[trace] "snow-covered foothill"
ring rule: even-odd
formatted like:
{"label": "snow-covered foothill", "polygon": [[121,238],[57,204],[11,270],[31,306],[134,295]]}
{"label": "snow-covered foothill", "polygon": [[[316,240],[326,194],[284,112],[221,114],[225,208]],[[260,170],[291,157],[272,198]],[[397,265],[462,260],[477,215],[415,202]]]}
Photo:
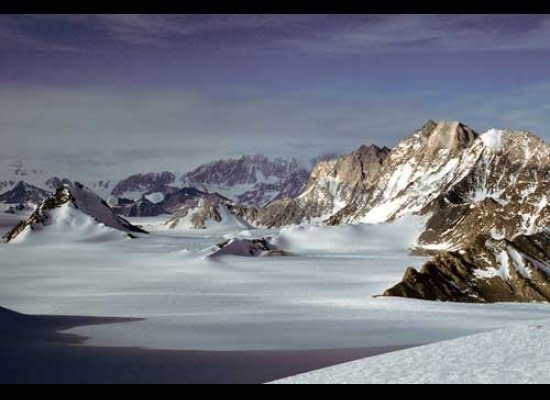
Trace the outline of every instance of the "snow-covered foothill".
{"label": "snow-covered foothill", "polygon": [[[30,217],[22,221],[5,236],[5,240],[10,243],[22,243],[30,240],[34,243],[48,243],[55,240],[68,241],[98,241],[132,237],[138,233],[146,233],[145,231],[122,218],[114,213],[107,203],[91,190],[78,183],[71,183],[58,188],[55,194],[40,204]],[[44,233],[44,235],[35,235],[38,233]]]}

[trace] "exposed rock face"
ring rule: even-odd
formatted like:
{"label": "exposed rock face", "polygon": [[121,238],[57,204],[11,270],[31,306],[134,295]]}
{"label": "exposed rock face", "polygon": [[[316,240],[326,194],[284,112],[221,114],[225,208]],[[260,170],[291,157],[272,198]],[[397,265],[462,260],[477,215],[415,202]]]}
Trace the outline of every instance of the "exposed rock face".
{"label": "exposed rock face", "polygon": [[409,267],[401,283],[383,293],[387,295],[411,297],[433,300],[489,302],[504,301],[550,301],[550,286],[549,267],[550,241],[548,231],[550,223],[550,208],[547,200],[550,189],[550,149],[543,141],[528,132],[491,130],[478,138],[464,151],[464,155],[456,166],[460,172],[450,185],[420,211],[429,217],[425,229],[418,238],[415,252],[433,254],[434,258],[423,266],[420,273]]}
{"label": "exposed rock face", "polygon": [[32,231],[41,230],[52,223],[52,211],[66,205],[82,213],[91,217],[98,223],[106,226],[127,233],[131,238],[133,233],[148,233],[142,229],[133,225],[124,219],[114,214],[114,213],[107,203],[100,198],[95,193],[78,183],[68,185],[59,187],[54,195],[45,200],[40,205],[28,219],[21,222],[3,238],[7,243],[18,237],[21,233],[27,229]]}
{"label": "exposed rock face", "polygon": [[321,220],[332,224],[366,222],[372,223],[385,222],[409,213],[420,213],[429,204],[448,190],[457,180],[461,180],[475,162],[476,156],[468,151],[479,138],[478,134],[467,126],[457,122],[429,122],[402,141],[392,149],[369,146],[363,146],[349,155],[333,160],[319,162],[313,170],[302,192],[293,200],[284,199],[270,204],[263,210],[258,210],[258,225],[277,226]]}
{"label": "exposed rock face", "polygon": [[140,198],[145,194],[158,192],[165,193],[170,190],[168,186],[175,182],[175,174],[165,171],[160,173],[136,174],[125,179],[116,184],[111,193],[114,196],[136,200]]}
{"label": "exposed rock face", "polygon": [[37,205],[41,203],[46,199],[52,195],[45,190],[35,186],[29,184],[23,181],[20,181],[10,190],[0,196],[0,203],[9,204],[24,204],[31,203]]}
{"label": "exposed rock face", "polygon": [[330,219],[330,223],[353,222],[363,222],[374,223],[385,222],[410,213],[417,213],[441,194],[447,191],[453,183],[460,179],[465,169],[475,161],[476,156],[467,151],[478,138],[477,133],[470,128],[458,122],[450,122],[444,121],[437,123],[429,121],[421,128],[395,146],[384,161],[382,168],[374,181],[369,184],[344,208]]}
{"label": "exposed rock face", "polygon": [[[127,199],[119,199],[119,203],[114,209],[116,213],[130,217],[147,216],[156,216],[164,214],[174,214],[167,224],[175,228],[181,221],[181,219],[186,217],[190,214],[196,214],[195,221],[192,225],[196,228],[204,228],[202,222],[212,219],[217,220],[218,206],[232,201],[216,193],[208,193],[191,187],[187,188],[176,189],[167,194],[162,196],[160,201],[156,202],[150,201],[147,195],[136,201],[132,201]],[[207,210],[211,210],[209,214]]]}
{"label": "exposed rock face", "polygon": [[132,201],[124,198],[118,199],[118,204],[112,208],[115,213],[129,217],[157,216],[164,213],[162,207],[158,204],[154,203],[144,197],[136,201]]}
{"label": "exposed rock face", "polygon": [[251,156],[244,156],[238,159],[221,160],[203,165],[183,175],[180,179],[183,185],[195,187],[206,192],[216,192],[244,205],[255,206],[260,206],[283,197],[294,197],[299,193],[307,178],[308,172],[295,160],[271,159],[259,154]]}
{"label": "exposed rock face", "polygon": [[284,198],[273,202],[258,210],[255,222],[259,225],[271,227],[325,219],[337,212],[350,202],[358,192],[375,180],[390,149],[372,146],[363,146],[349,155],[340,157],[334,160],[321,161],[314,167],[302,192],[295,198]]}
{"label": "exposed rock face", "polygon": [[423,266],[419,272],[412,268],[408,268],[401,282],[384,292],[385,296],[409,297],[430,300],[469,302],[514,302],[550,301],[550,233],[546,231],[528,236],[519,236],[512,240],[496,240],[484,235],[478,237],[465,250],[440,252],[430,261]]}
{"label": "exposed rock face", "polygon": [[234,238],[218,244],[213,252],[208,256],[214,258],[226,255],[231,255],[251,257],[260,256],[287,256],[292,254],[284,250],[279,249],[269,243],[266,238],[258,239],[244,239]]}
{"label": "exposed rock face", "polygon": [[48,179],[47,179],[45,183],[46,187],[47,187],[51,189],[56,190],[60,187],[64,185],[68,185],[72,183],[69,179],[65,178],[53,177]]}
{"label": "exposed rock face", "polygon": [[[419,238],[418,247],[425,250],[460,249],[478,234],[489,234],[498,239],[510,239],[521,234],[533,234],[548,226],[550,215],[547,196],[550,191],[550,147],[536,136],[522,131],[491,131],[480,135],[460,122],[429,122],[402,141],[390,151],[373,146],[363,147],[350,155],[331,161],[320,162],[313,170],[302,193],[294,199],[282,199],[256,211],[255,224],[269,227],[315,221],[324,221],[330,224],[365,222],[370,223],[386,222],[408,214],[423,214],[429,218],[426,229]],[[473,225],[477,229],[472,236]]]}
{"label": "exposed rock face", "polygon": [[424,232],[418,240],[419,247],[428,248],[442,246],[447,249],[457,249],[463,247],[478,234],[488,234],[497,239],[510,239],[520,235],[529,235],[540,231],[550,225],[550,209],[547,196],[550,192],[550,148],[541,140],[527,132],[501,131],[489,133],[498,137],[499,148],[487,145],[488,140],[485,133],[471,148],[471,153],[476,155],[476,161],[466,174],[449,189],[424,208],[422,212],[431,215]]}

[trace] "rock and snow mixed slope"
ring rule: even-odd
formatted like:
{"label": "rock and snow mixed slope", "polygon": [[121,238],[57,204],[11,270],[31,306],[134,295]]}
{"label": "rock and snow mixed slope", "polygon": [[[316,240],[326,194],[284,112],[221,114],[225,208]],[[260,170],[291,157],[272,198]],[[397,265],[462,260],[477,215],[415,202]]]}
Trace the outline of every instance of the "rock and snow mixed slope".
{"label": "rock and snow mixed slope", "polygon": [[116,184],[111,192],[115,197],[136,201],[148,195],[159,194],[164,195],[173,191],[176,177],[173,173],[166,171],[159,173],[136,174],[128,177],[122,180]]}
{"label": "rock and snow mixed slope", "polygon": [[[536,278],[516,279],[501,281],[484,276],[473,276],[473,270],[500,269],[498,257],[486,255],[492,251],[489,243],[499,243],[497,247],[518,247],[511,242],[518,238],[523,246],[531,240],[537,240],[543,248],[550,248],[547,235],[537,235],[550,225],[550,208],[547,200],[550,189],[550,147],[534,135],[523,131],[491,130],[481,135],[459,122],[429,122],[389,150],[366,145],[350,155],[331,161],[320,162],[313,170],[302,193],[295,198],[276,201],[248,216],[258,225],[269,227],[322,221],[331,224],[363,223],[378,224],[396,220],[412,214],[424,216],[426,225],[419,229],[414,251],[423,254],[437,254],[439,258],[435,259],[422,274],[409,270],[404,278],[403,287],[415,286],[417,290],[388,290],[387,294],[466,301],[520,301],[549,300],[544,288],[548,284],[548,277],[544,271],[548,262],[547,258],[538,256],[534,257],[541,273]],[[470,254],[469,267],[460,274],[449,273],[448,259],[456,259],[456,254]],[[518,268],[529,269],[528,260],[518,256]],[[486,286],[491,289],[476,289],[471,293],[465,290],[474,283],[478,286]],[[432,290],[441,292],[436,296],[426,288],[435,285]],[[529,249],[516,250],[533,257]],[[418,287],[417,279],[421,279],[422,287]],[[481,259],[492,260],[484,264]],[[525,286],[536,289],[526,291]]]}
{"label": "rock and snow mixed slope", "polygon": [[238,159],[229,159],[216,161],[202,165],[193,170],[178,177],[174,173],[166,171],[159,173],[136,174],[122,180],[115,185],[111,194],[119,198],[138,201],[148,196],[165,196],[184,187],[195,188],[203,192],[212,193],[218,193],[234,202],[249,206],[262,206],[276,199],[296,196],[300,191],[308,176],[308,171],[295,160],[275,159],[270,159],[260,154],[243,156]]}
{"label": "rock and snow mixed slope", "polygon": [[136,233],[146,233],[145,231],[133,225],[113,212],[106,202],[89,189],[78,183],[61,186],[53,196],[42,202],[29,218],[21,222],[3,238],[8,242],[22,242],[42,231],[49,234],[45,238],[61,235],[68,240],[84,240],[132,237]]}
{"label": "rock and snow mixed slope", "polygon": [[14,205],[23,205],[36,206],[40,204],[49,197],[51,196],[51,193],[43,189],[33,185],[31,185],[23,181],[19,181],[12,189],[0,195],[0,203]]}
{"label": "rock and snow mixed slope", "polygon": [[115,212],[128,217],[142,217],[161,216],[166,219],[163,224],[167,229],[179,230],[198,229],[247,229],[252,226],[240,214],[240,207],[229,199],[217,193],[208,193],[192,187],[187,187],[176,189],[167,194],[156,193],[145,195],[137,201],[119,200],[119,204],[113,208]]}
{"label": "rock and snow mixed slope", "polygon": [[251,226],[245,219],[240,217],[233,212],[231,206],[232,202],[225,198],[217,194],[212,194],[201,192],[203,196],[197,196],[181,204],[169,219],[164,224],[171,229],[203,229],[210,228],[227,229],[231,228],[238,229],[249,229]]}
{"label": "rock and snow mixed slope", "polygon": [[296,196],[302,188],[308,176],[308,172],[296,160],[270,159],[260,154],[249,156],[243,156],[238,159],[221,160],[200,166],[194,170],[183,175],[180,179],[183,185],[196,187],[202,190],[210,192],[216,192],[237,202],[245,205],[262,206],[277,199]]}
{"label": "rock and snow mixed slope", "polygon": [[[508,230],[518,234],[535,233],[547,224],[550,165],[550,149],[544,142],[532,134],[521,131],[490,131],[481,135],[459,122],[429,122],[400,142],[392,149],[364,146],[351,154],[332,161],[321,161],[313,170],[303,190],[295,199],[275,201],[259,211],[256,220],[258,225],[277,226],[322,220],[331,224],[350,223],[380,223],[390,221],[408,214],[420,214],[434,216],[432,223],[434,230],[438,219],[455,218],[455,224],[463,219],[462,209],[472,207],[484,208],[477,203],[492,200],[502,206],[504,214],[515,214],[522,222],[512,221]],[[497,225],[485,227],[500,232],[504,227],[498,225],[497,218],[491,218]],[[425,245],[438,244],[426,234],[422,239]],[[455,216],[446,214],[439,217],[439,212],[448,212],[452,209]]]}
{"label": "rock and snow mixed slope", "polygon": [[375,179],[353,198],[350,203],[331,219],[331,223],[342,222],[354,222],[377,223],[388,221],[410,213],[419,213],[433,200],[446,190],[463,175],[475,157],[466,151],[477,138],[477,134],[470,128],[460,123],[443,121],[438,123],[429,120],[422,128],[403,140],[391,150]]}
{"label": "rock and snow mixed slope", "polygon": [[543,232],[527,236],[518,236],[511,240],[496,240],[486,235],[478,236],[475,242],[458,251],[441,251],[417,272],[413,267],[407,269],[401,282],[383,293],[387,296],[398,296],[434,300],[471,302],[550,301],[550,232]]}
{"label": "rock and snow mixed slope", "polygon": [[372,145],[370,146],[363,146],[349,155],[332,160],[325,160],[318,162],[311,172],[302,192],[294,198],[289,197],[275,201],[258,210],[255,220],[256,224],[269,227],[309,222],[322,221],[335,214],[352,201],[363,188],[373,182],[390,150]]}
{"label": "rock and snow mixed slope", "polygon": [[501,384],[543,384],[550,382],[550,371],[549,367],[550,351],[545,344],[550,340],[550,323],[545,321],[514,325],[506,328],[380,355],[350,362],[287,378],[274,382],[281,384]]}
{"label": "rock and snow mixed slope", "polygon": [[[247,228],[251,226],[271,228],[303,223],[354,224],[376,224],[394,221],[412,215],[420,215],[425,223],[418,231],[414,252],[437,255],[434,261],[442,287],[452,286],[445,262],[462,254],[470,254],[468,274],[460,276],[462,288],[492,277],[471,275],[474,270],[500,269],[497,257],[487,255],[487,243],[496,243],[500,246],[515,246],[514,241],[519,237],[542,238],[542,248],[550,247],[547,237],[539,234],[548,228],[550,219],[548,196],[550,192],[550,150],[548,145],[532,134],[522,131],[491,130],[481,135],[459,122],[428,122],[391,149],[372,146],[363,146],[349,155],[318,162],[307,179],[305,172],[295,161],[270,160],[263,156],[245,156],[237,160],[224,160],[204,165],[178,179],[172,173],[137,175],[119,183],[112,192],[131,199],[120,199],[116,211],[127,216],[154,216],[174,214],[166,224],[172,228],[205,228],[224,225]],[[513,286],[509,298],[522,301],[541,300],[533,293],[519,296],[524,284],[520,279],[502,283]],[[477,297],[481,301],[504,298],[474,291],[475,296],[463,292],[459,295],[448,296],[449,301]],[[426,276],[409,271],[404,282]],[[545,258],[534,257],[542,265],[548,262]],[[539,292],[546,275],[536,285]],[[487,265],[480,261],[484,257],[492,261]],[[409,295],[411,290],[392,292]],[[519,248],[521,253],[530,255],[529,250]],[[422,297],[423,290],[417,290],[416,297]]]}

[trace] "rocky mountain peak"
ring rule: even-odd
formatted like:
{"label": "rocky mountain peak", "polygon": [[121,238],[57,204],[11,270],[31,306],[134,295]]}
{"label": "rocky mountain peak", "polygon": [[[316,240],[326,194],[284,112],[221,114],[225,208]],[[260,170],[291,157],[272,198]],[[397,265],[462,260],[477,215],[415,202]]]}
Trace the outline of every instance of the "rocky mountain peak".
{"label": "rocky mountain peak", "polygon": [[442,149],[448,149],[451,151],[461,150],[472,145],[472,144],[479,135],[473,130],[467,126],[457,121],[440,121],[427,135],[426,150],[429,154],[433,154]]}
{"label": "rocky mountain peak", "polygon": [[172,172],[164,171],[159,173],[154,173],[138,174],[132,175],[118,183],[113,189],[111,193],[113,195],[123,197],[140,197],[143,193],[160,192],[165,191],[167,186],[175,182],[175,176]]}
{"label": "rocky mountain peak", "polygon": [[217,192],[235,201],[248,205],[265,205],[276,199],[287,197],[295,197],[303,186],[308,176],[307,170],[295,159],[269,158],[261,154],[245,155],[237,159],[228,159],[215,161],[198,167],[182,176],[179,181],[185,186],[192,186],[208,192]]}
{"label": "rocky mountain peak", "polygon": [[39,204],[44,200],[49,197],[50,193],[43,189],[33,185],[31,185],[24,181],[19,181],[12,189],[0,195],[0,203],[9,204],[24,204],[28,203]]}

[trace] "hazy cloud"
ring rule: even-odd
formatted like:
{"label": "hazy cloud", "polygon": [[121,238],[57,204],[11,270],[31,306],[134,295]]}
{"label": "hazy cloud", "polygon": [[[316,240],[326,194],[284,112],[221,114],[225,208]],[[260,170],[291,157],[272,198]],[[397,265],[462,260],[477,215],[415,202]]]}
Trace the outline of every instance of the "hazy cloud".
{"label": "hazy cloud", "polygon": [[548,140],[550,117],[547,95],[550,91],[550,20],[549,16],[395,15],[386,16],[366,15],[217,15],[3,15],[0,20],[0,156],[7,158],[59,157],[88,161],[89,165],[108,167],[119,162],[135,162],[141,171],[185,164],[193,167],[200,161],[257,152],[298,157],[305,161],[326,151],[346,153],[367,142],[390,146],[429,119],[461,120],[480,132],[491,127],[527,129]]}
{"label": "hazy cloud", "polygon": [[[43,38],[43,32],[36,32],[29,20],[35,24],[44,23],[54,23],[67,29],[77,26],[103,36],[103,40],[109,40],[135,46],[178,46],[182,38],[200,35],[216,34],[229,48],[254,45],[248,49],[259,51],[301,51],[317,53],[360,53],[366,51],[390,52],[398,49],[402,51],[464,51],[550,49],[550,20],[549,16],[525,15],[341,15],[177,15],[146,14],[104,14],[100,15],[57,15],[1,16],[0,46],[25,47],[34,49],[67,50],[74,49],[74,39],[69,33],[54,40]],[[264,46],[260,46],[247,35],[239,36],[236,32],[262,30],[261,40]]]}

